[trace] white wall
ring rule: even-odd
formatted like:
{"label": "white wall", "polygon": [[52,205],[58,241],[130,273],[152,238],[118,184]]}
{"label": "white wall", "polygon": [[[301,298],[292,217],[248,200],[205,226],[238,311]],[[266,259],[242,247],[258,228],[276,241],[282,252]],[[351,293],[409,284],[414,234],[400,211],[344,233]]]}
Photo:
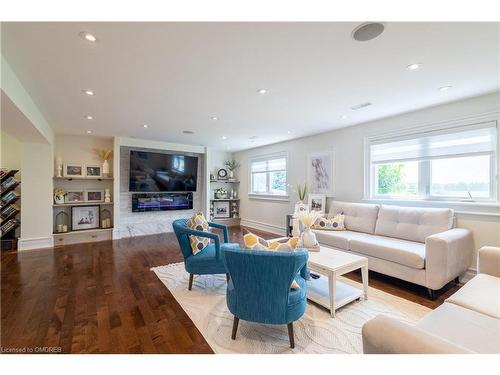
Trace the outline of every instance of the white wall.
{"label": "white wall", "polygon": [[19,240],[19,250],[25,250],[52,246],[52,168],[53,152],[52,145],[43,143],[31,143],[23,142],[22,147],[21,163],[22,167],[21,202],[21,236]]}
{"label": "white wall", "polygon": [[1,131],[1,163],[1,168],[10,169],[14,169],[21,170],[21,143],[15,138],[3,131]]}
{"label": "white wall", "polygon": [[[401,129],[488,113],[496,112],[496,119],[500,110],[499,92],[462,101],[446,104],[359,125],[340,129],[325,133],[235,153],[242,166],[240,172],[241,186],[240,191],[242,224],[283,233],[285,224],[285,215],[292,212],[296,197],[291,196],[290,201],[282,202],[248,198],[248,161],[251,157],[285,151],[289,156],[288,183],[293,185],[306,182],[306,159],[308,153],[323,150],[335,150],[335,168],[334,173],[335,199],[356,202],[364,201],[364,141],[366,137]],[[500,219],[498,207],[493,207],[493,214],[484,216],[473,214],[457,214],[457,226],[473,229],[476,249],[485,244],[500,246]],[[476,211],[472,209],[460,209],[460,211]],[[471,266],[475,268],[475,258]]]}

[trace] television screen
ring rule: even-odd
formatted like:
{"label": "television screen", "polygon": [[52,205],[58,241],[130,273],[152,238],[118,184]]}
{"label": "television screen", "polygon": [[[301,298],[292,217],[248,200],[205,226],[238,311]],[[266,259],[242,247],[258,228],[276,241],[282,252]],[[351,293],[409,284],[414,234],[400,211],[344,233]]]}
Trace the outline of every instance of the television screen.
{"label": "television screen", "polygon": [[196,157],[179,154],[168,154],[138,151],[130,151],[130,168],[129,191],[134,192],[171,192],[196,191],[198,158]]}

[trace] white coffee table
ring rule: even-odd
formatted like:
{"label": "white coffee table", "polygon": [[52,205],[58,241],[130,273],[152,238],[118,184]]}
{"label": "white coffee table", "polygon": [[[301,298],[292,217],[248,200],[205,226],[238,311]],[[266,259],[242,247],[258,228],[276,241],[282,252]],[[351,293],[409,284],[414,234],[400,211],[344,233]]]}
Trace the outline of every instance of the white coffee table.
{"label": "white coffee table", "polygon": [[[330,310],[331,317],[335,317],[335,310],[363,296],[367,300],[368,282],[368,262],[367,258],[326,247],[321,246],[319,252],[309,252],[308,268],[311,272],[322,275],[319,279],[311,279],[308,283],[307,298],[312,301]],[[337,280],[337,277],[357,269],[361,269],[362,275],[362,289],[354,287],[346,283]]]}

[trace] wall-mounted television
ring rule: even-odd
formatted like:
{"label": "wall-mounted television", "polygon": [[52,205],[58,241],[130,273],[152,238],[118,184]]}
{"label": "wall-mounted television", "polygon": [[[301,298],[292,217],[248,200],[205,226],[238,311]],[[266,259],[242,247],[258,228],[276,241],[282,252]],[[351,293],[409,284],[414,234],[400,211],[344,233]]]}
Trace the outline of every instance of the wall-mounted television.
{"label": "wall-mounted television", "polygon": [[169,154],[153,152],[149,152],[130,150],[130,168],[129,191],[134,192],[175,192],[196,191],[197,181],[198,158],[197,157],[180,154]]}

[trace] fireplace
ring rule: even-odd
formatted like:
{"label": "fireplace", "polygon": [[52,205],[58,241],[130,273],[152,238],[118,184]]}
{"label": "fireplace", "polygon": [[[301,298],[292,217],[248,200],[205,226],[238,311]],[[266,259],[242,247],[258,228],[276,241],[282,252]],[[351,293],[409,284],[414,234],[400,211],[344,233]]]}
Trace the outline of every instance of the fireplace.
{"label": "fireplace", "polygon": [[132,194],[132,212],[166,211],[175,210],[188,210],[193,208],[193,195],[190,191],[189,193],[144,193]]}

